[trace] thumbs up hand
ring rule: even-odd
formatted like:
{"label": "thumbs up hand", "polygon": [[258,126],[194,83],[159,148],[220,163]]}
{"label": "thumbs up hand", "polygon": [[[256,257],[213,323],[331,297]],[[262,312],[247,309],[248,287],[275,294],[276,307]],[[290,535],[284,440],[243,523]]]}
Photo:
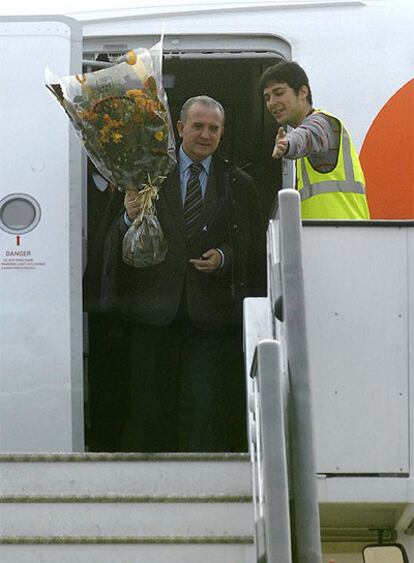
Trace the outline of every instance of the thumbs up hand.
{"label": "thumbs up hand", "polygon": [[287,138],[286,133],[283,127],[280,127],[277,134],[275,142],[275,146],[272,155],[273,159],[281,159],[286,152],[288,148],[288,142]]}

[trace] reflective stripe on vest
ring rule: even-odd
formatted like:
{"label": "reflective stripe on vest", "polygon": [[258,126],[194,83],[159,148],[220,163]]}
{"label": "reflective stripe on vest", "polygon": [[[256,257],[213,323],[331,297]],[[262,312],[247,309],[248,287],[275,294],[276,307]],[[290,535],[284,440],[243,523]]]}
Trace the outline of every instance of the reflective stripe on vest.
{"label": "reflective stripe on vest", "polygon": [[[302,218],[323,219],[369,219],[369,212],[365,192],[365,181],[356,150],[345,127],[339,119],[335,117],[340,125],[340,141],[336,166],[332,171],[324,173],[316,171],[307,157],[297,159],[297,172],[298,188],[301,198]],[[329,116],[328,112],[320,112]]]}

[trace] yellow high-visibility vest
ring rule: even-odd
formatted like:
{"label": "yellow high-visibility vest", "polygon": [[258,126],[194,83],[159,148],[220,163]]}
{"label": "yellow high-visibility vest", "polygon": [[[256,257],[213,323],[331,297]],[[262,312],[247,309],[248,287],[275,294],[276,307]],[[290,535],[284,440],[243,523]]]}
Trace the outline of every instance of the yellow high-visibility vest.
{"label": "yellow high-visibility vest", "polygon": [[303,219],[335,219],[370,220],[365,188],[365,180],[357,152],[349,134],[343,123],[339,119],[324,111],[314,110],[336,119],[340,125],[340,140],[337,163],[334,169],[328,172],[320,172],[315,169],[307,157],[297,159],[296,167],[297,177],[297,186],[301,199],[301,213]]}

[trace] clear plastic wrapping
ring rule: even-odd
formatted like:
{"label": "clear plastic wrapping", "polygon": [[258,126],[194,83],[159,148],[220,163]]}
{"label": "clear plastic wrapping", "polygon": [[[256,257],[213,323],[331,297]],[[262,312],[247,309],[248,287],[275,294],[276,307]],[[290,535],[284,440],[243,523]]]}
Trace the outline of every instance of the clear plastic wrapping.
{"label": "clear plastic wrapping", "polygon": [[125,263],[138,267],[154,265],[164,259],[167,249],[166,243],[156,216],[155,200],[158,196],[158,191],[167,175],[175,165],[175,144],[167,97],[162,84],[162,41],[148,49],[140,48],[126,54],[125,61],[94,72],[60,78],[55,77],[47,70],[47,86],[60,103],[68,115],[90,158],[102,176],[121,191],[134,190],[138,192],[142,203],[142,208],[128,230],[123,241],[123,255]]}

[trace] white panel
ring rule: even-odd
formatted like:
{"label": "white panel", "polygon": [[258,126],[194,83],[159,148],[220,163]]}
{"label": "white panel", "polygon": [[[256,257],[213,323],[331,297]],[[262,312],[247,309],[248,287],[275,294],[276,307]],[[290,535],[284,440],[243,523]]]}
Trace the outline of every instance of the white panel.
{"label": "white panel", "polygon": [[[80,332],[73,322],[80,314],[80,250],[77,213],[81,210],[74,204],[80,189],[79,177],[71,176],[72,169],[80,169],[80,145],[70,132],[68,118],[45,87],[45,69],[48,65],[58,74],[71,74],[73,53],[78,52],[76,71],[80,68],[80,37],[78,25],[75,33],[69,19],[43,22],[40,18],[0,21],[0,66],[3,78],[0,93],[2,132],[0,139],[1,168],[0,173],[0,201],[13,194],[26,194],[36,200],[40,209],[40,221],[34,229],[20,235],[0,230],[1,297],[0,384],[0,451],[68,451],[82,447],[82,412],[81,373],[78,359],[82,350],[73,351]],[[72,402],[72,393],[77,399],[76,409]]]}
{"label": "white panel", "polygon": [[310,367],[314,390],[318,473],[405,473],[409,471],[409,446],[408,301],[407,228],[373,225],[369,227],[350,226],[330,227],[305,226],[303,239]]}
{"label": "white panel", "polygon": [[[410,460],[411,476],[413,480],[413,491],[412,495],[414,503],[414,425],[414,229],[409,229],[407,233],[408,243],[407,249],[408,259],[408,277],[409,281],[408,292],[408,313],[409,317],[408,324],[409,367],[410,379],[409,385],[410,393],[410,419],[409,423],[411,429],[409,434],[410,438]],[[413,538],[413,545],[414,543],[414,536]]]}

